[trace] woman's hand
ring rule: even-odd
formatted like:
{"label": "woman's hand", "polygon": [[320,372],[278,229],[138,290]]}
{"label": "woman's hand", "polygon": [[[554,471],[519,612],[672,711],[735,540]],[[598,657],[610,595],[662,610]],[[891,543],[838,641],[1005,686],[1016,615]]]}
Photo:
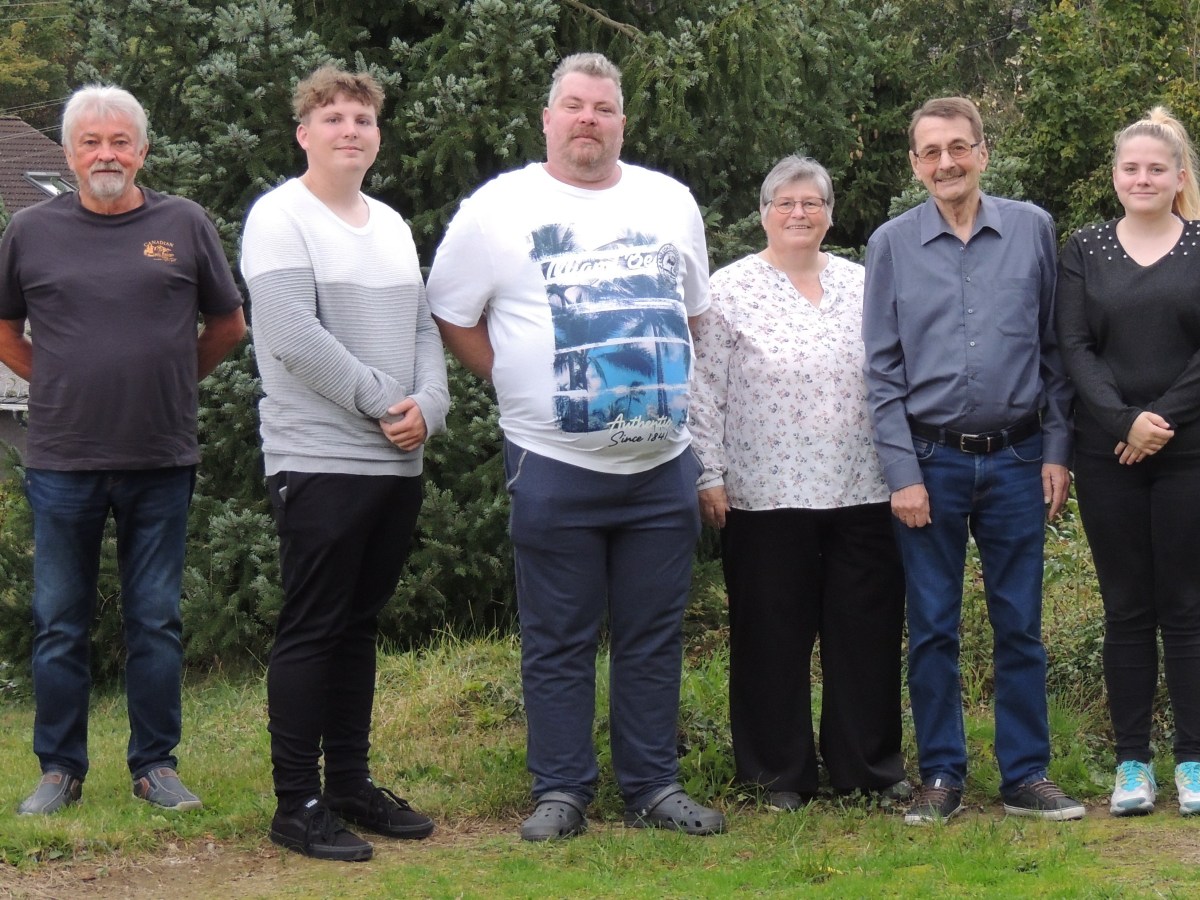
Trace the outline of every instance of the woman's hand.
{"label": "woman's hand", "polygon": [[706,524],[721,528],[725,527],[726,513],[730,508],[724,486],[717,486],[698,491],[699,506],[702,521]]}
{"label": "woman's hand", "polygon": [[1175,432],[1165,418],[1153,412],[1143,411],[1136,418],[1125,440],[1118,443],[1113,453],[1118,456],[1121,464],[1132,465],[1158,452],[1173,437]]}

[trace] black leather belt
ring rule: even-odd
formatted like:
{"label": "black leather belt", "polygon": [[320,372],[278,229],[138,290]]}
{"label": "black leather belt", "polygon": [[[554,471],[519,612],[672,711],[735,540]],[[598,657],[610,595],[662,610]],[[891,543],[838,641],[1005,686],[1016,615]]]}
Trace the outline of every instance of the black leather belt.
{"label": "black leather belt", "polygon": [[910,429],[913,436],[939,444],[949,446],[967,453],[984,454],[995,452],[1020,442],[1039,432],[1041,428],[1040,417],[1035,415],[1007,428],[997,431],[969,434],[910,420]]}

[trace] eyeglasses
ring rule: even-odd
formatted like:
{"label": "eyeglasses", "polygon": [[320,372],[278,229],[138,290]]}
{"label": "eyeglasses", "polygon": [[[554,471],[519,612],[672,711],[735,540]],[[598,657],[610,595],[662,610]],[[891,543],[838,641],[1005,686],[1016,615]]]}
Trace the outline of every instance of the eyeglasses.
{"label": "eyeglasses", "polygon": [[799,201],[788,199],[767,201],[770,205],[781,214],[790,215],[798,204],[805,214],[814,214],[824,209],[828,203],[823,199],[806,199]]}
{"label": "eyeglasses", "polygon": [[972,143],[961,141],[953,143],[945,148],[929,148],[913,155],[922,163],[928,165],[935,165],[940,162],[943,153],[947,153],[955,160],[964,158],[983,143],[982,140]]}

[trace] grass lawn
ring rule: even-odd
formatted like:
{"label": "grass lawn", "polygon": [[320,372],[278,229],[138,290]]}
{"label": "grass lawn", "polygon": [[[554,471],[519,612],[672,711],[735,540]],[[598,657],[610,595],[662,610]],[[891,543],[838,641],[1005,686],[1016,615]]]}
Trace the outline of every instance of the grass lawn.
{"label": "grass lawn", "polygon": [[798,813],[771,813],[728,784],[727,748],[721,744],[724,658],[719,654],[686,672],[683,721],[694,746],[683,761],[689,788],[722,806],[729,816],[729,834],[704,838],[622,828],[620,804],[602,751],[602,783],[588,835],[558,845],[521,843],[516,828],[529,806],[516,645],[506,640],[446,643],[431,650],[381,657],[372,766],[378,779],[435,817],[439,828],[429,841],[406,843],[377,838],[375,860],[357,864],[315,862],[278,849],[265,838],[272,809],[262,678],[210,677],[187,684],[180,770],[205,803],[203,811],[161,815],[132,797],[123,758],[127,729],[122,695],[102,694],[92,712],[92,766],[81,805],[47,819],[16,817],[14,808],[38,777],[30,747],[31,703],[10,691],[0,709],[0,897],[633,897],[822,896],[1191,897],[1200,894],[1200,825],[1176,813],[1168,761],[1157,771],[1164,788],[1156,814],[1129,821],[1107,816],[1108,775],[1079,736],[1093,725],[1057,708],[1053,720],[1056,759],[1051,774],[1093,806],[1084,822],[1062,824],[1006,818],[995,804],[995,778],[987,715],[967,717],[974,771],[968,789],[969,813],[944,828],[907,828],[899,817],[855,801],[823,800]]}

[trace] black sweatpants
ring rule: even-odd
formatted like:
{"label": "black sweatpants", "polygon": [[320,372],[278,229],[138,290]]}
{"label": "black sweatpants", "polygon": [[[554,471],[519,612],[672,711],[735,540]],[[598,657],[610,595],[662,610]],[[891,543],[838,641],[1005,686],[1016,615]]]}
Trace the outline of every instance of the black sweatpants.
{"label": "black sweatpants", "polygon": [[422,499],[421,477],[375,476],[281,472],[267,479],[279,536],[284,599],[268,669],[268,709],[275,791],[281,807],[292,808],[321,793],[319,761],[323,752],[326,786],[338,790],[354,790],[368,777],[369,736],[374,693],[378,615],[394,592],[409,551]]}

